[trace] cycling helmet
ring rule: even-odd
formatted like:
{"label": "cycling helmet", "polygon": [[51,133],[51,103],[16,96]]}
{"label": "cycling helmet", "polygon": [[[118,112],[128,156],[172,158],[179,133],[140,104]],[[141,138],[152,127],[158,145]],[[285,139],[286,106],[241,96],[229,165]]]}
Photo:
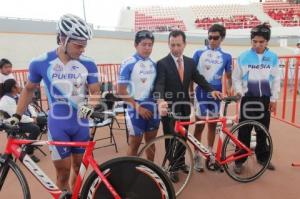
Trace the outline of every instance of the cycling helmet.
{"label": "cycling helmet", "polygon": [[66,14],[61,17],[58,23],[58,29],[60,34],[65,35],[68,39],[83,40],[90,40],[92,37],[92,31],[90,27],[85,21],[78,17],[74,15],[70,14]]}

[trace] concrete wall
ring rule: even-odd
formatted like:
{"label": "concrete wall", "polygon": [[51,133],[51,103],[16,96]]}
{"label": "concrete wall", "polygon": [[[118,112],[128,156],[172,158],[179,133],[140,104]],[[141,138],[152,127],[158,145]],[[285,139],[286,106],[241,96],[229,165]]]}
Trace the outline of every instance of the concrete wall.
{"label": "concrete wall", "polygon": [[[42,34],[34,33],[36,34],[22,33],[0,33],[0,56],[1,58],[5,57],[12,61],[15,68],[26,68],[31,59],[47,51],[49,51],[57,47],[56,42],[56,34]],[[123,39],[111,38],[103,36],[98,36],[89,42],[85,53],[86,55],[95,59],[96,63],[119,63],[124,59],[133,54],[135,50],[133,45],[132,36]],[[167,38],[166,36],[155,42],[152,58],[156,61],[166,55],[169,51],[167,43]],[[228,45],[229,42],[225,42],[223,48],[226,51],[232,53],[233,57],[237,57],[240,53],[240,52],[249,48],[250,43],[249,39],[244,39],[244,45]],[[187,56],[191,56],[196,49],[204,47],[202,41],[196,41],[188,38],[185,53]],[[292,48],[282,48],[278,46],[272,45],[271,48],[280,55],[285,55],[292,54]]]}
{"label": "concrete wall", "polygon": [[[52,21],[33,20],[29,19],[5,18],[0,18],[0,58],[4,57],[10,59],[16,68],[27,68],[28,64],[32,58],[57,47],[56,42],[56,22]],[[130,31],[119,31],[97,30],[94,30],[94,39],[90,41],[86,51],[86,55],[95,59],[98,64],[103,63],[119,63],[124,59],[133,54],[135,50],[133,44],[134,32]],[[280,55],[287,55],[292,54],[298,38],[296,36],[299,32],[299,27],[294,27],[290,28],[272,28],[272,40],[269,42],[271,49]],[[223,49],[233,54],[233,57],[236,57],[245,49],[249,48],[250,42],[249,35],[250,29],[244,30],[228,30],[226,38],[223,44]],[[187,45],[185,54],[191,57],[195,49],[202,48],[204,39],[208,36],[206,30],[187,31]],[[155,33],[155,45],[152,57],[155,61],[165,56],[169,52],[167,44],[168,37],[168,33]]]}

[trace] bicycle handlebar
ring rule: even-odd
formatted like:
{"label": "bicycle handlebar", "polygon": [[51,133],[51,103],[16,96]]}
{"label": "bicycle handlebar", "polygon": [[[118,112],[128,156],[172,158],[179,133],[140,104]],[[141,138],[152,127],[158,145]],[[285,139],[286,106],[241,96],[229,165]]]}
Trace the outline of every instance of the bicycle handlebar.
{"label": "bicycle handlebar", "polygon": [[[228,105],[232,102],[237,102],[239,101],[241,97],[239,96],[228,96],[230,97],[225,97],[221,99],[221,100],[225,102],[225,105],[223,115],[225,116],[227,115],[227,111]],[[168,110],[168,114],[166,114],[170,117],[176,118],[174,117],[178,116],[177,114],[173,112],[169,109]]]}
{"label": "bicycle handlebar", "polygon": [[0,124],[0,131],[4,131],[2,130],[7,131],[12,131],[10,132],[6,132],[9,134],[13,132],[19,132],[20,128],[19,130],[19,126],[15,126],[5,123],[2,121]]}
{"label": "bicycle handlebar", "polygon": [[240,96],[228,96],[230,97],[225,97],[221,100],[224,101],[226,103],[236,102],[240,100]]}
{"label": "bicycle handlebar", "polygon": [[225,97],[221,100],[225,102],[225,106],[223,112],[223,116],[226,116],[227,115],[227,111],[228,105],[232,102],[237,102],[239,101],[241,97],[239,96],[228,96],[230,97]]}
{"label": "bicycle handlebar", "polygon": [[98,112],[100,111],[94,111],[91,116],[92,119],[100,119],[109,118],[113,118],[115,116],[113,112],[107,111]]}
{"label": "bicycle handlebar", "polygon": [[[8,124],[3,121],[1,121],[0,124],[0,131],[4,131],[3,130],[9,135],[15,136],[16,134],[20,132],[20,129],[18,125],[12,125]],[[103,111],[104,112],[94,111],[91,116],[92,119],[98,119],[113,118],[115,116],[113,112]]]}

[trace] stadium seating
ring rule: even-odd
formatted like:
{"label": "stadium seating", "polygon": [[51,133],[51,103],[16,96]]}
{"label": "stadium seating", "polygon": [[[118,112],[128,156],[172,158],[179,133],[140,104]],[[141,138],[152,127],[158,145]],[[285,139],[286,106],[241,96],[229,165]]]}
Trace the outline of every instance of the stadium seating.
{"label": "stadium seating", "polygon": [[281,25],[286,26],[300,26],[300,4],[293,4],[288,2],[276,1],[269,1],[262,4],[264,12],[270,16],[273,19],[280,23]]}
{"label": "stadium seating", "polygon": [[211,5],[195,6],[191,6],[192,12],[194,13],[195,17],[195,18],[199,18],[210,17],[210,18],[217,17],[229,18],[230,16],[239,15],[246,15],[251,14],[249,11],[248,7],[245,5],[231,4],[227,4],[225,5]]}
{"label": "stadium seating", "polygon": [[212,24],[218,23],[224,25],[225,28],[228,29],[238,29],[251,28],[261,23],[257,18],[256,16],[250,15],[236,15],[228,18],[221,17],[211,18],[205,17],[207,18],[198,19],[198,17],[195,21],[195,23],[196,27],[204,29],[208,29]]}
{"label": "stadium seating", "polygon": [[135,14],[135,30],[137,31],[145,29],[152,31],[159,32],[169,31],[175,29],[179,29],[185,31],[186,29],[185,25],[182,19],[181,20],[177,11],[177,8],[173,7],[165,7],[167,8],[159,7],[150,7],[148,8],[140,8],[136,9]]}
{"label": "stadium seating", "polygon": [[203,29],[208,29],[212,24],[217,23],[223,24],[227,29],[238,29],[251,28],[261,23],[257,18],[257,17],[251,14],[248,7],[246,5],[230,4],[225,5],[218,5],[196,6],[191,7],[195,17],[195,27]]}

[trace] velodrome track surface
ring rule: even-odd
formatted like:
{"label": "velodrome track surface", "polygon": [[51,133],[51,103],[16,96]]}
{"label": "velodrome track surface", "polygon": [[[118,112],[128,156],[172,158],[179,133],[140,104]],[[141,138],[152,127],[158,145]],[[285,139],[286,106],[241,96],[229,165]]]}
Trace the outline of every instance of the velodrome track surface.
{"label": "velodrome track surface", "polygon": [[[268,171],[261,177],[257,180],[253,182],[245,184],[237,182],[228,177],[225,173],[218,173],[207,171],[203,173],[198,173],[194,172],[190,183],[179,198],[180,199],[196,199],[200,198],[213,199],[217,198],[230,199],[237,199],[241,198],[245,199],[264,198],[280,199],[284,197],[288,199],[298,199],[300,194],[299,184],[300,180],[300,168],[295,168],[291,167],[291,162],[296,161],[300,162],[300,157],[299,152],[300,148],[299,144],[300,138],[300,131],[296,128],[273,119],[271,120],[271,132],[274,144],[274,153],[272,161],[276,166],[276,171]],[[96,158],[100,163],[115,157],[124,156],[127,148],[126,139],[124,131],[115,131],[119,152],[120,153],[116,153],[113,147],[109,147],[95,150],[94,154]],[[46,198],[44,199],[51,198],[34,178],[21,166],[27,178],[33,199]],[[42,160],[39,164],[46,173],[54,180],[55,172],[49,156],[44,157],[38,152],[35,153]],[[6,194],[0,191],[0,199],[8,198],[9,193],[14,191],[15,182],[10,179],[6,182],[10,183],[6,191]],[[99,129],[96,137],[104,137],[109,133],[104,127],[102,130]],[[3,151],[3,146],[7,137],[2,133],[0,136],[0,150]],[[102,143],[97,143],[97,145],[105,144],[109,141],[107,140]],[[48,152],[47,146],[44,149]]]}

